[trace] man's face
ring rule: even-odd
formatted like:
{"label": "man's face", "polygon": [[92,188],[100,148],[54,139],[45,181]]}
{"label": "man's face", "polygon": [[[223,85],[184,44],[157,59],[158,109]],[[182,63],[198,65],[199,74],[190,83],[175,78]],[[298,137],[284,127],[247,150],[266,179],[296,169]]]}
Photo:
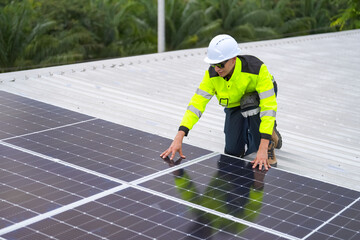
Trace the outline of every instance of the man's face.
{"label": "man's face", "polygon": [[220,75],[218,76],[224,77],[228,75],[232,70],[235,64],[235,58],[233,58],[228,60],[227,60],[223,62],[217,64],[213,64],[210,66],[214,67],[215,71]]}

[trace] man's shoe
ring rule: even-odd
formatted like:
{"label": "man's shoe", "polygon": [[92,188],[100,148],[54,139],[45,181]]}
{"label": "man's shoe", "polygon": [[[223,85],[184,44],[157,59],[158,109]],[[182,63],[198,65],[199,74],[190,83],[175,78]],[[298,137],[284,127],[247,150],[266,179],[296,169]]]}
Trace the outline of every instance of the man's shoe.
{"label": "man's shoe", "polygon": [[282,146],[282,137],[279,132],[276,128],[275,126],[272,134],[271,141],[273,141],[275,143],[275,147],[276,149],[280,149]]}
{"label": "man's shoe", "polygon": [[277,167],[277,160],[275,154],[275,143],[272,141],[270,141],[268,148],[268,163],[273,167]]}

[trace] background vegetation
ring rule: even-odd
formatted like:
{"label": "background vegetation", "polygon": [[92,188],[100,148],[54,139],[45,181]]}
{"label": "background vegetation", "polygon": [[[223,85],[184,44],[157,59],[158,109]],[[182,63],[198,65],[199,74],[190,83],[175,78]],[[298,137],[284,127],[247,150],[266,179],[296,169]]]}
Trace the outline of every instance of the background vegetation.
{"label": "background vegetation", "polygon": [[[16,1],[0,0],[0,72],[72,63],[85,61],[152,53],[157,52],[157,0],[20,0]],[[238,42],[282,38],[286,37],[360,28],[360,0],[166,0],[166,51],[191,48],[205,47],[214,35],[224,33],[234,36]]]}

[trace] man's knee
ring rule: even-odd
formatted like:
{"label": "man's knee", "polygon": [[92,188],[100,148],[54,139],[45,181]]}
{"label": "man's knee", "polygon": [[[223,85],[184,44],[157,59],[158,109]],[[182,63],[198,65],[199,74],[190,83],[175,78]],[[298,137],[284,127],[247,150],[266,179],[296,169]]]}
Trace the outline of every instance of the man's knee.
{"label": "man's knee", "polygon": [[225,148],[224,153],[230,155],[238,157],[243,157],[245,152],[245,150],[241,150],[240,148],[240,150],[235,148],[234,149],[230,149],[226,147]]}

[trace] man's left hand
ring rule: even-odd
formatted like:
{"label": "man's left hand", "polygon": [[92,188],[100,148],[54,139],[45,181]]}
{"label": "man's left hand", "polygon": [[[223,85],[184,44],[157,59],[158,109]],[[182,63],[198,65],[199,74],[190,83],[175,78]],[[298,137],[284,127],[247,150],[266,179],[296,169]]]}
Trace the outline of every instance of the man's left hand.
{"label": "man's left hand", "polygon": [[259,170],[261,170],[263,165],[266,171],[267,170],[272,167],[270,165],[268,162],[268,150],[269,140],[265,139],[261,139],[260,145],[255,159],[251,162],[253,164],[253,168],[257,168],[255,167],[259,166]]}

